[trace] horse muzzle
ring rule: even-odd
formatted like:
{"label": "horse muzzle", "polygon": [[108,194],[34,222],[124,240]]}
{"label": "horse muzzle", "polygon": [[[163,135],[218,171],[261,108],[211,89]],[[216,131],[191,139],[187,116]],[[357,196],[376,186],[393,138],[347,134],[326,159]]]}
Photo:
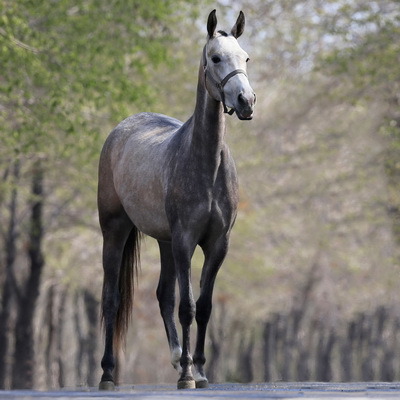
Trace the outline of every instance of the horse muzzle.
{"label": "horse muzzle", "polygon": [[256,101],[256,96],[254,92],[252,92],[248,94],[240,93],[238,97],[237,103],[237,107],[235,107],[236,114],[240,120],[250,120],[253,118],[254,108]]}

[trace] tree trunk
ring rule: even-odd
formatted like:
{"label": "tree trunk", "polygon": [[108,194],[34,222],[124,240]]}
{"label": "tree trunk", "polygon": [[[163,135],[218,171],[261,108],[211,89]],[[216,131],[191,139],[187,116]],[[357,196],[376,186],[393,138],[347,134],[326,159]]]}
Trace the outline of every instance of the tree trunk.
{"label": "tree trunk", "polygon": [[63,354],[63,342],[64,336],[63,334],[65,327],[66,301],[67,301],[67,288],[63,288],[59,296],[60,297],[58,309],[57,328],[57,353],[58,375],[58,384],[61,388],[66,386],[66,381],[65,366]]}
{"label": "tree trunk", "polygon": [[97,382],[97,367],[98,361],[96,357],[96,353],[98,333],[98,328],[99,322],[98,315],[98,309],[99,305],[98,302],[91,292],[85,289],[84,294],[84,299],[85,303],[88,322],[87,347],[86,345],[88,361],[87,384],[90,386],[94,386]]}
{"label": "tree trunk", "polygon": [[84,359],[86,343],[84,332],[82,311],[83,307],[81,294],[80,292],[75,295],[74,302],[74,315],[75,329],[77,345],[77,355],[75,361],[75,368],[77,377],[77,381],[81,386],[86,384],[84,377]]}
{"label": "tree trunk", "polygon": [[36,303],[39,296],[39,291],[41,276],[44,264],[44,259],[42,253],[43,227],[42,222],[43,196],[43,169],[40,161],[36,161],[32,173],[32,195],[31,212],[28,243],[28,254],[30,270],[24,289],[18,303],[18,312],[15,330],[15,342],[14,363],[12,373],[12,387],[20,389],[32,389],[34,385],[34,315]]}
{"label": "tree trunk", "polygon": [[274,346],[273,335],[273,327],[271,321],[267,321],[265,324],[263,334],[263,355],[264,381],[269,383],[272,379],[273,373],[272,375],[273,357]]}
{"label": "tree trunk", "polygon": [[243,329],[239,344],[238,355],[238,371],[237,376],[239,377],[239,381],[244,383],[248,383],[253,381],[254,374],[253,371],[253,360],[254,338],[253,333],[251,332],[248,339],[246,339],[246,334]]}
{"label": "tree trunk", "polygon": [[0,391],[5,389],[7,373],[7,358],[9,350],[10,318],[13,293],[13,286],[15,285],[14,272],[14,266],[16,255],[16,249],[17,231],[16,227],[17,199],[17,182],[19,177],[20,167],[19,159],[14,163],[13,177],[14,181],[12,182],[13,186],[9,208],[9,222],[5,240],[5,277],[1,301],[0,326]]}
{"label": "tree trunk", "polygon": [[214,307],[212,316],[209,324],[208,335],[210,342],[210,347],[209,358],[206,364],[206,373],[210,383],[214,383],[223,379],[223,374],[221,360],[221,354],[223,354],[224,348],[224,343],[228,340],[225,336],[227,324],[228,324],[227,315],[224,302],[219,302]]}

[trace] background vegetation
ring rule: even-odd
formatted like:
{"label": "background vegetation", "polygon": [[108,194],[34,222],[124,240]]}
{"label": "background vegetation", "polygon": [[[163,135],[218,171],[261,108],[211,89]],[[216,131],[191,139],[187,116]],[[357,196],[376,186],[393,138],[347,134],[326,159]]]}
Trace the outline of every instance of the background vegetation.
{"label": "background vegetation", "polygon": [[[237,163],[241,184],[240,212],[233,234],[230,253],[217,281],[214,312],[208,339],[208,372],[211,380],[400,380],[400,300],[398,296],[400,235],[400,68],[400,2],[396,0],[268,0],[204,2],[147,0],[58,0],[46,2],[0,0],[0,388],[41,388],[98,384],[102,343],[99,324],[99,302],[102,281],[101,244],[96,211],[97,164],[101,146],[112,127],[128,115],[147,109],[187,120],[193,110],[198,63],[205,38],[205,21],[210,10],[217,7],[221,26],[229,29],[241,8],[247,16],[247,29],[240,43],[250,53],[249,75],[259,98],[254,121],[245,124],[230,117],[227,138]],[[159,270],[157,249],[149,238],[143,246],[142,271],[135,301],[134,321],[125,352],[119,355],[119,381],[129,383],[175,381],[155,293]],[[193,283],[198,281],[202,257],[196,253],[193,268]]]}

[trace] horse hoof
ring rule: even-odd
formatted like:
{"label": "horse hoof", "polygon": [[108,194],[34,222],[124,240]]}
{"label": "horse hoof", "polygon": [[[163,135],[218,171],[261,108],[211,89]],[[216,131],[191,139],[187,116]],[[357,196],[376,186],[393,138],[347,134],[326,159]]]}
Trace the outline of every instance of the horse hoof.
{"label": "horse hoof", "polygon": [[115,386],[114,382],[110,381],[101,381],[99,385],[99,390],[102,391],[113,391],[115,390]]}
{"label": "horse hoof", "polygon": [[209,384],[207,380],[203,380],[199,381],[196,381],[196,388],[199,389],[204,389],[209,388]]}
{"label": "horse hoof", "polygon": [[177,389],[194,389],[196,388],[196,384],[194,380],[179,380],[177,384]]}

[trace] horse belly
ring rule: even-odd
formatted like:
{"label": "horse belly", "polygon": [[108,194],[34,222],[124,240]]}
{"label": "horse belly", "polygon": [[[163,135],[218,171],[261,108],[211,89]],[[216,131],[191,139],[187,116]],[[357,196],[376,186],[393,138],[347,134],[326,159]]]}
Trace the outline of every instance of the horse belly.
{"label": "horse belly", "polygon": [[171,235],[168,221],[165,210],[165,201],[164,178],[166,158],[166,150],[171,133],[160,128],[153,128],[148,130],[144,129],[140,131],[130,132],[126,140],[122,140],[120,147],[115,147],[113,152],[112,165],[114,185],[120,201],[131,220],[140,231],[159,240],[169,240]]}
{"label": "horse belly", "polygon": [[161,206],[161,205],[154,203],[146,203],[144,208],[140,202],[134,202],[124,207],[128,215],[138,229],[145,234],[150,236],[158,240],[170,240],[170,230],[168,221],[165,212]]}
{"label": "horse belly", "polygon": [[131,220],[138,229],[145,234],[159,240],[170,240],[170,230],[168,221],[165,210],[164,201],[164,196],[161,185],[156,182],[144,179],[139,183],[131,179],[124,184],[119,190],[117,189],[122,204],[126,212]]}
{"label": "horse belly", "polygon": [[159,240],[168,240],[170,237],[170,230],[168,221],[165,210],[165,198],[161,176],[161,168],[157,168],[157,162],[153,162],[152,168],[147,167],[145,162],[134,163],[135,157],[131,157],[130,162],[123,157],[115,167],[114,184],[117,193],[121,203],[129,217],[136,227],[142,232]]}

